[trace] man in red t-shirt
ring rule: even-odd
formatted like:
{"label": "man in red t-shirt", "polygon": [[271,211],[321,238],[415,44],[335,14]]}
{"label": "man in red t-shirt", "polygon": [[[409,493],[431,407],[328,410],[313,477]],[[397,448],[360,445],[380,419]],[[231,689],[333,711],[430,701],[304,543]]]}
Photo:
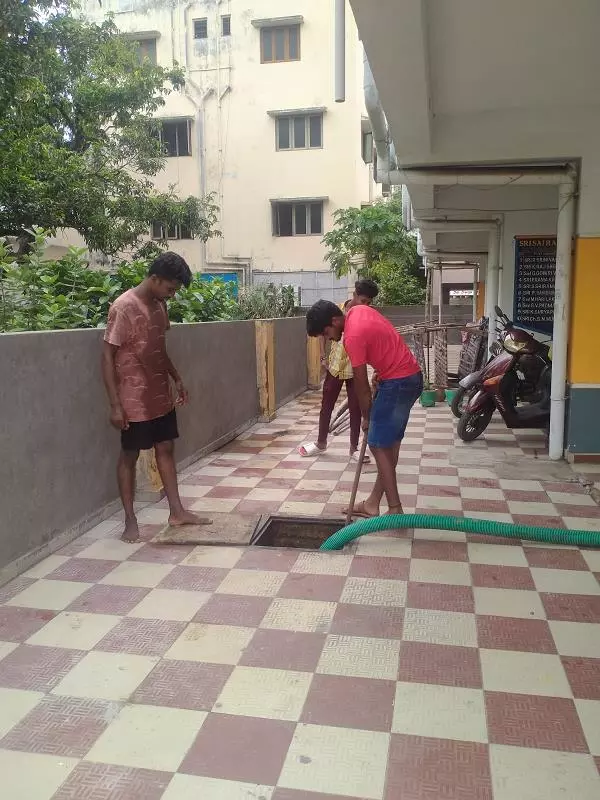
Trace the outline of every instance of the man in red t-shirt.
{"label": "man in red t-shirt", "polygon": [[[119,489],[125,513],[125,527],[122,538],[127,542],[139,542],[139,530],[134,508],[136,465],[140,451],[154,448],[158,467],[170,508],[169,524],[173,526],[192,524],[210,524],[211,520],[202,518],[184,509],[179,493],[174,455],[174,441],[178,436],[175,406],[187,404],[187,394],[179,374],[167,354],[165,338],[169,323],[165,301],[175,295],[182,285],[189,286],[191,279],[191,272],[185,260],[175,253],[163,253],[151,265],[148,275],[140,285],[123,293],[110,307],[104,339],[102,358],[102,373],[109,400],[111,424],[121,432],[121,449],[117,470]],[[171,382],[175,385],[176,397],[171,394]]]}
{"label": "man in red t-shirt", "polygon": [[[399,514],[403,511],[397,488],[396,469],[400,447],[412,408],[423,390],[423,377],[416,360],[400,335],[389,321],[370,306],[355,306],[345,316],[334,303],[320,299],[307,313],[307,331],[309,336],[321,336],[336,342],[342,338],[353,369],[355,387],[362,414],[363,430],[368,431],[368,442],[377,464],[378,476],[370,496],[355,507],[353,516],[370,517],[379,515],[382,496],[386,495],[389,514]],[[367,370],[368,366],[373,367],[379,380],[374,400],[370,389]]]}

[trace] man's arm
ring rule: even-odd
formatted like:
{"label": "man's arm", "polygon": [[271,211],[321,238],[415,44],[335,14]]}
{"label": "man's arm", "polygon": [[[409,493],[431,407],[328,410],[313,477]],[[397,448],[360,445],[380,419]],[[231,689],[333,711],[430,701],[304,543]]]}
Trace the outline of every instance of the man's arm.
{"label": "man's arm", "polygon": [[354,387],[361,411],[363,422],[363,430],[367,430],[368,426],[372,402],[372,395],[371,388],[369,384],[367,366],[367,364],[353,368]]}
{"label": "man's arm", "polygon": [[189,398],[187,390],[184,385],[181,377],[165,349],[165,357],[167,370],[176,387],[177,393],[176,405],[181,406],[187,404]]}
{"label": "man's arm", "polygon": [[127,429],[129,425],[126,415],[122,407],[118,391],[118,385],[115,366],[115,356],[118,349],[117,345],[112,345],[105,341],[103,345],[101,364],[102,375],[110,405],[110,420],[112,425],[118,429],[123,430]]}

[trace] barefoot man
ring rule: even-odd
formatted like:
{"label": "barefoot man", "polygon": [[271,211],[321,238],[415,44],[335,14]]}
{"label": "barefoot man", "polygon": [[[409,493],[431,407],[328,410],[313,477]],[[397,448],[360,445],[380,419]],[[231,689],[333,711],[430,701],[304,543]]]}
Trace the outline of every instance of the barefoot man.
{"label": "barefoot man", "polygon": [[[343,335],[344,347],[350,359],[354,376],[354,386],[361,410],[363,430],[368,431],[368,442],[377,464],[378,476],[370,495],[354,507],[354,516],[361,517],[379,516],[382,497],[386,496],[389,514],[402,514],[403,510],[398,491],[396,473],[400,445],[403,438],[411,409],[423,390],[423,377],[417,362],[402,338],[390,322],[377,311],[365,304],[352,307],[345,316],[334,303],[320,299],[307,313],[307,331],[309,336],[322,336],[333,341],[340,341]],[[368,365],[375,370],[378,380],[377,393],[373,400],[368,378]]]}
{"label": "barefoot man", "polygon": [[[179,494],[174,456],[174,440],[179,438],[175,407],[187,404],[188,396],[180,376],[167,354],[165,340],[169,322],[165,301],[191,282],[191,272],[185,260],[175,253],[168,252],[159,256],[151,265],[147,276],[140,285],[123,293],[110,307],[102,354],[102,374],[110,404],[110,421],[121,433],[121,452],[118,460],[117,475],[120,494],[125,512],[125,529],[122,537],[125,542],[139,541],[139,530],[134,508],[136,465],[140,450],[155,449],[156,461],[170,508],[169,524],[173,526],[192,524],[207,524],[211,522],[184,509]],[[175,386],[176,396],[174,400],[171,390],[171,379]]]}

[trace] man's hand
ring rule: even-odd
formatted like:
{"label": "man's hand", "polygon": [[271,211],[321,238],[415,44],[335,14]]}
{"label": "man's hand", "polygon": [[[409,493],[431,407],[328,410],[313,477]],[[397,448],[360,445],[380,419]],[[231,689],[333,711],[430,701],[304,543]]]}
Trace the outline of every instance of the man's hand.
{"label": "man's hand", "polygon": [[366,433],[369,429],[369,423],[370,421],[368,417],[363,417],[361,421],[361,423],[362,431]]}
{"label": "man's hand", "polygon": [[377,391],[379,383],[379,378],[377,374],[378,373],[374,373],[371,383],[371,389],[373,396],[377,393]]}
{"label": "man's hand", "polygon": [[177,394],[175,404],[179,407],[187,405],[189,398],[188,392],[184,386],[182,380],[180,379],[175,382]]}
{"label": "man's hand", "polygon": [[111,407],[110,417],[110,421],[112,426],[119,430],[127,430],[129,427],[129,422],[123,409],[121,405]]}

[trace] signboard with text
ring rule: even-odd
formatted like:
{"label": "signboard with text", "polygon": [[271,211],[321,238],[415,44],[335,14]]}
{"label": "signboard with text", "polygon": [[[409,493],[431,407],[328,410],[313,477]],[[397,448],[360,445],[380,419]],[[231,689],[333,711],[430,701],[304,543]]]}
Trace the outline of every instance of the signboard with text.
{"label": "signboard with text", "polygon": [[556,236],[516,236],[515,241],[514,303],[513,314],[514,324],[535,332],[551,336],[553,331],[554,297],[554,290],[556,266]]}

